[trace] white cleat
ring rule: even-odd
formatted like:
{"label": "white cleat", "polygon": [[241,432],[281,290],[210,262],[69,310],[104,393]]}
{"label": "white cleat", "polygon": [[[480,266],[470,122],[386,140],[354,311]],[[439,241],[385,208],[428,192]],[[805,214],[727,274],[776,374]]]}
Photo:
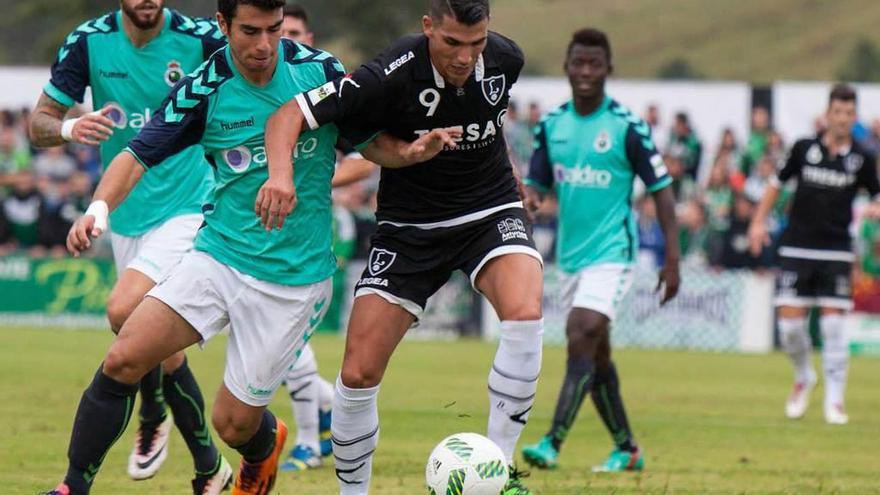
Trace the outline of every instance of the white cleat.
{"label": "white cleat", "polygon": [[229,463],[221,455],[220,460],[220,465],[216,473],[211,476],[197,476],[192,482],[194,495],[218,495],[230,487],[233,476],[233,471]]}
{"label": "white cleat", "polygon": [[796,382],[790,395],[787,400],[785,410],[786,416],[790,419],[799,419],[804,416],[809,405],[810,395],[816,383],[816,379],[812,378],[804,382]]}
{"label": "white cleat", "polygon": [[170,413],[163,422],[154,429],[147,429],[140,425],[135,442],[135,446],[129,458],[128,473],[133,480],[144,480],[153,477],[158,471],[168,454],[168,441],[173,422]]}
{"label": "white cleat", "polygon": [[834,404],[834,405],[825,407],[824,413],[826,422],[833,425],[844,425],[849,422],[849,418],[844,409],[842,404]]}

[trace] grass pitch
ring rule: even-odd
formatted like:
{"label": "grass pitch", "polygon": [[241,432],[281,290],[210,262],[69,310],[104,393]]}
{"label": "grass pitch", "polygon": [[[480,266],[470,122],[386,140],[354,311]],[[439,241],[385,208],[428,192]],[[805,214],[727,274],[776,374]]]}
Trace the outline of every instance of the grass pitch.
{"label": "grass pitch", "polygon": [[[661,493],[666,494],[861,494],[880,492],[880,359],[854,358],[848,395],[850,426],[828,427],[821,418],[821,386],[805,419],[791,422],[783,417],[783,402],[789,389],[791,372],[783,355],[755,356],[678,352],[623,350],[615,353],[633,426],[648,459],[645,473],[613,476],[589,474],[589,467],[603,459],[612,446],[588,400],[563,451],[560,470],[549,472],[533,471],[527,485],[538,495]],[[1,328],[0,333],[0,391],[5,399],[0,410],[0,481],[3,494],[35,494],[56,484],[66,469],[66,452],[73,415],[83,388],[88,384],[111,339],[109,333]],[[487,401],[484,384],[495,346],[479,342],[406,342],[397,350],[380,395],[382,430],[371,493],[386,495],[423,494],[424,461],[436,442],[451,433],[465,431],[485,432]],[[133,425],[109,453],[92,494],[188,494],[192,466],[182,438],[173,433],[169,459],[154,480],[130,482],[125,473],[127,456],[133,441]],[[548,428],[565,363],[564,349],[547,347],[536,406],[522,441],[535,442]],[[226,340],[219,338],[202,351],[192,350],[188,355],[209,406],[222,376]],[[332,468],[328,466],[298,475],[280,474],[275,494],[337,494]],[[333,378],[340,363],[343,341],[336,337],[319,337],[314,341],[323,376]],[[278,393],[271,409],[293,427],[287,395]],[[235,466],[239,458],[224,445],[223,452]]]}

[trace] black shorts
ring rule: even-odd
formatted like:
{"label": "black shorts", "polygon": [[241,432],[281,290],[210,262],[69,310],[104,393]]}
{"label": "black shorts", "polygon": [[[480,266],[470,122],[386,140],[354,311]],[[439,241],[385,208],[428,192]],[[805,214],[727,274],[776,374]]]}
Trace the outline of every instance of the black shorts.
{"label": "black shorts", "polygon": [[461,270],[469,277],[473,285],[481,268],[491,259],[510,253],[524,253],[541,259],[533,241],[531,225],[523,208],[510,208],[492,214],[484,218],[455,226],[444,226],[427,229],[420,226],[400,226],[382,222],[371,239],[371,248],[367,266],[355,287],[355,297],[369,293],[375,293],[394,303],[398,304],[417,317],[424,310],[427,300],[448,281],[453,271]]}
{"label": "black shorts", "polygon": [[780,256],[780,273],[777,279],[777,289],[775,301],[776,306],[815,307],[828,307],[848,310],[852,308],[852,286],[851,279],[852,263],[848,261],[810,259]]}

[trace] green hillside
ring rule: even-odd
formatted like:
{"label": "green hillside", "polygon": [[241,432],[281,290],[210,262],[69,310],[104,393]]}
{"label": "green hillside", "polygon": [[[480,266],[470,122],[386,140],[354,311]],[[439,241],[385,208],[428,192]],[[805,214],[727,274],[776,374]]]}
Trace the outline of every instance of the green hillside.
{"label": "green hillside", "polygon": [[493,4],[493,27],[518,41],[528,57],[527,71],[534,74],[558,75],[570,33],[580,27],[595,26],[607,31],[611,37],[618,77],[639,78],[655,77],[660,66],[676,58],[687,60],[698,72],[711,79],[732,79],[764,82],[782,79],[833,79],[859,39],[867,38],[880,46],[880,6],[873,0],[689,0],[496,0]]}

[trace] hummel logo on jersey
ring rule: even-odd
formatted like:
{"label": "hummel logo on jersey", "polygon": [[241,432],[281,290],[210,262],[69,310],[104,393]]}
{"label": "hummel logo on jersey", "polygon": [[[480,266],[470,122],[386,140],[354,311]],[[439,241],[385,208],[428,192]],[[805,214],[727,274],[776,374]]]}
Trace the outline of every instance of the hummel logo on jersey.
{"label": "hummel logo on jersey", "polygon": [[389,269],[396,259],[397,253],[386,250],[385,249],[373,248],[371,251],[368,266],[369,271],[374,277]]}
{"label": "hummel logo on jersey", "polygon": [[514,239],[528,240],[525,227],[521,219],[511,217],[503,220],[496,225],[502,237],[502,241],[505,242]]}
{"label": "hummel logo on jersey", "polygon": [[567,168],[561,164],[554,165],[554,180],[560,184],[570,184],[575,186],[597,188],[608,188],[612,181],[612,173],[606,170],[594,169],[588,165],[583,167]]}
{"label": "hummel logo on jersey", "polygon": [[388,67],[384,69],[385,75],[387,76],[406,63],[411,60],[415,58],[414,52],[410,51],[408,53],[391,62]]}
{"label": "hummel logo on jersey", "polygon": [[255,125],[255,120],[253,116],[248,119],[239,121],[229,122],[229,123],[220,121],[221,128],[225,131],[230,131],[247,127],[251,127]]}
{"label": "hummel logo on jersey", "polygon": [[843,188],[855,183],[857,177],[853,174],[847,173],[840,171],[826,168],[807,165],[803,167],[802,176],[805,182],[827,187]]}
{"label": "hummel logo on jersey", "polygon": [[489,103],[496,106],[502,98],[506,87],[506,78],[504,74],[482,79],[482,91],[484,96]]}
{"label": "hummel logo on jersey", "polygon": [[102,69],[99,69],[99,75],[102,77],[112,79],[127,79],[129,75],[127,72],[117,71],[106,71]]}

